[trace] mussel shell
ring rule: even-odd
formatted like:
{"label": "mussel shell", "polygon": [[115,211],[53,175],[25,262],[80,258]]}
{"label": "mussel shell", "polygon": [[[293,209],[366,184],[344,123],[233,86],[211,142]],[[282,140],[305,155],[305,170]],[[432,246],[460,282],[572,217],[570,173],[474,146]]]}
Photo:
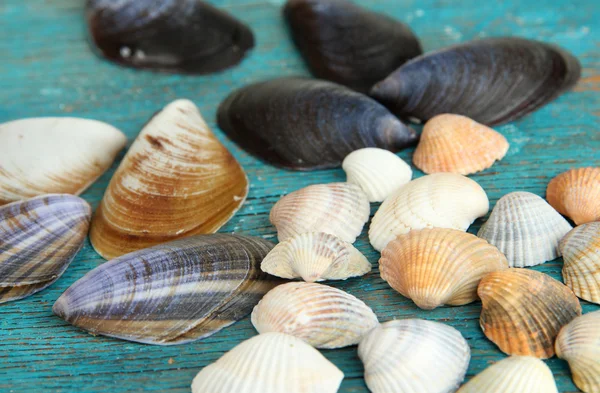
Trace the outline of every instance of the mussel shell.
{"label": "mussel shell", "polygon": [[95,45],[104,56],[110,60],[125,66],[165,71],[203,74],[219,71],[237,64],[243,59],[247,51],[254,47],[254,36],[249,27],[230,15],[203,1],[196,0],[88,0],[86,11],[89,30]]}
{"label": "mussel shell", "polygon": [[573,86],[580,77],[581,67],[577,59],[566,51],[553,45],[521,38],[512,37],[508,38],[491,38],[472,41],[423,55],[407,63],[371,89],[371,96],[383,103],[399,116],[416,118],[425,121],[439,114],[448,113],[463,115],[483,124],[492,125],[508,122],[524,116],[546,104]]}
{"label": "mussel shell", "polygon": [[401,122],[380,104],[365,96],[342,86],[330,82],[300,78],[281,78],[247,86],[231,94],[220,106],[218,112],[218,125],[228,136],[250,153],[271,164],[288,169],[305,170],[339,167],[343,159],[352,151],[366,147],[376,147],[396,151],[416,142],[417,134]]}
{"label": "mussel shell", "polygon": [[373,85],[386,77],[405,62],[421,54],[422,50],[417,38],[408,26],[385,15],[369,11],[346,0],[288,0],[284,9],[284,14],[291,29],[292,37],[313,73],[316,77],[333,81],[362,92],[368,92]]}

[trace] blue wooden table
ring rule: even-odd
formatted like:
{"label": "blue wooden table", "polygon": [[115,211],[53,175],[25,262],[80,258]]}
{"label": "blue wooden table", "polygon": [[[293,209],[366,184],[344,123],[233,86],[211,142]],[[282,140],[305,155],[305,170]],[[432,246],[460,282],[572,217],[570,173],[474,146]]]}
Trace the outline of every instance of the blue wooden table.
{"label": "blue wooden table", "polygon": [[[280,11],[282,0],[216,0],[212,1],[252,25],[257,37],[257,47],[240,67],[215,75],[202,77],[157,74],[120,68],[95,57],[87,45],[83,15],[83,0],[1,0],[0,5],[0,122],[24,117],[57,115],[93,118],[113,124],[125,132],[131,143],[150,115],[175,98],[188,98],[196,102],[210,125],[247,170],[252,185],[247,203],[222,230],[275,239],[275,231],[267,219],[270,208],[282,195],[307,185],[346,180],[342,169],[305,173],[288,172],[264,165],[227,140],[214,123],[217,105],[230,91],[251,82],[284,75],[307,74],[307,70],[289,38]],[[485,188],[493,205],[505,193],[521,189],[544,196],[546,184],[553,176],[572,167],[600,165],[600,7],[597,0],[554,0],[487,2],[479,0],[361,0],[363,4],[407,22],[416,31],[427,51],[477,37],[515,35],[552,42],[571,50],[582,62],[584,75],[574,91],[520,121],[496,128],[507,137],[511,145],[508,156],[496,166],[472,177]],[[240,342],[256,333],[247,318],[203,341],[176,347],[157,347],[126,342],[104,337],[95,337],[73,327],[51,314],[51,305],[68,286],[104,261],[87,244],[61,279],[45,291],[21,301],[0,305],[0,392],[136,392],[141,391],[188,392],[194,374]],[[364,232],[356,244],[376,267],[366,277],[331,284],[364,299],[384,322],[396,318],[418,317],[447,323],[459,329],[471,345],[472,357],[468,378],[483,370],[487,365],[504,357],[481,333],[478,323],[480,304],[424,312],[392,290],[379,276],[376,266],[379,255],[371,248]],[[355,347],[323,353],[346,374],[340,392],[367,392]],[[577,392],[565,363],[555,358],[548,361],[562,392]],[[82,196],[96,207],[117,164]],[[535,269],[559,278],[562,261],[556,260]],[[599,307],[583,302],[584,313]],[[399,155],[410,163],[411,149]],[[479,219],[469,231],[474,233],[482,223]]]}

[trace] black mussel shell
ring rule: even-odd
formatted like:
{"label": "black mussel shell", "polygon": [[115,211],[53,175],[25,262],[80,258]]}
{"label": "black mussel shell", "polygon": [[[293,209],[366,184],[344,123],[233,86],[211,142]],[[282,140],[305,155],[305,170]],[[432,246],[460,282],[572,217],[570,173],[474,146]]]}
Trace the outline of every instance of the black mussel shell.
{"label": "black mussel shell", "polygon": [[366,147],[377,147],[397,151],[417,141],[416,133],[401,122],[384,107],[370,98],[340,85],[325,81],[300,78],[282,78],[250,85],[234,92],[220,105],[218,112],[218,125],[228,136],[250,153],[276,166],[296,170],[308,170],[338,167],[347,154],[355,150]]}
{"label": "black mussel shell", "polygon": [[88,0],[86,13],[90,32],[94,43],[105,57],[119,64],[132,67],[165,71],[203,74],[220,71],[237,64],[243,59],[247,51],[255,46],[253,32],[244,24],[230,15],[202,1],[196,0]]}
{"label": "black mussel shell", "polygon": [[407,61],[421,54],[422,50],[418,40],[408,26],[387,16],[369,11],[346,0],[288,0],[284,9],[284,14],[290,27],[294,41],[300,50],[312,72],[315,76],[342,84],[362,92],[368,92],[371,87]]}
{"label": "black mussel shell", "polygon": [[410,117],[425,121],[439,114],[448,113],[464,115],[484,124],[493,125],[508,122],[524,116],[546,104],[573,86],[580,77],[581,68],[577,59],[569,53],[553,45],[520,38],[490,38],[469,42],[423,55],[405,64],[372,89],[371,96],[384,104],[400,117],[406,118]]}

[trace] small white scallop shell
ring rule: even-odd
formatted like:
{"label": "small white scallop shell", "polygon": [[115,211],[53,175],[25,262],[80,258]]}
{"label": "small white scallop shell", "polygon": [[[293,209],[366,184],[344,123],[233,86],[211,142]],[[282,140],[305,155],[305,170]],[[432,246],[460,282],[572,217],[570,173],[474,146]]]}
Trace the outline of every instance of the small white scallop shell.
{"label": "small white scallop shell", "polygon": [[559,243],[560,250],[563,256],[564,264],[562,272],[565,284],[580,298],[600,305],[600,222],[592,222],[587,224],[579,225],[567,234]]}

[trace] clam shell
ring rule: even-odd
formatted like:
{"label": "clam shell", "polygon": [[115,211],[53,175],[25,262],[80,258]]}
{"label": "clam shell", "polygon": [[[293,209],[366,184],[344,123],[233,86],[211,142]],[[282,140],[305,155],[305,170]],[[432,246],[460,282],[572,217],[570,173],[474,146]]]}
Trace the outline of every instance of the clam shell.
{"label": "clam shell", "polygon": [[477,287],[482,277],[491,272],[508,268],[508,262],[502,253],[495,247],[474,235],[453,229],[432,228],[413,231],[400,235],[383,249],[379,263],[381,276],[391,286],[404,296],[411,299],[422,309],[433,309],[442,305],[450,305],[457,306],[467,304],[478,300]]}
{"label": "clam shell", "polygon": [[243,204],[248,192],[248,180],[242,168],[232,155],[217,139],[202,118],[195,105],[187,100],[177,100],[168,105],[148,122],[131,147],[112,179],[92,222],[90,237],[92,244],[98,253],[108,259],[168,241],[193,235],[215,232],[229,220]]}
{"label": "clam shell", "polygon": [[350,153],[343,161],[342,166],[347,176],[347,182],[359,185],[367,195],[370,202],[381,202],[396,190],[410,181],[412,176],[412,172],[411,167],[395,154],[383,149],[373,148],[363,148]]}
{"label": "clam shell", "polygon": [[488,212],[489,202],[486,194],[479,184],[472,180],[460,175],[448,173],[431,174],[415,180],[402,187],[386,199],[375,214],[369,230],[369,238],[371,243],[376,250],[381,251],[392,240],[398,235],[407,233],[411,230],[436,227],[457,229],[465,231],[476,218],[483,216]]}
{"label": "clam shell", "polygon": [[478,288],[478,294],[482,301],[483,305],[480,321],[480,326],[487,337],[498,346],[500,350],[510,355],[534,356],[543,359],[552,357],[554,353],[554,342],[561,328],[580,314],[582,310],[578,300],[571,290],[558,281],[542,273],[531,270],[521,269],[509,269],[491,273],[485,276],[481,281]]}
{"label": "clam shell", "polygon": [[466,116],[480,123],[490,125],[512,121],[533,112],[571,88],[579,80],[581,69],[579,62],[573,55],[558,47],[537,41],[513,37],[504,37],[475,40],[425,54],[406,63],[372,88],[371,95],[401,117],[411,117],[424,121],[444,113],[452,113]]}
{"label": "clam shell", "polygon": [[332,235],[320,232],[297,235],[286,240],[279,244],[266,256],[261,265],[263,271],[272,275],[288,279],[301,278],[307,282],[330,280],[344,280],[351,277],[361,276],[371,271],[371,265],[364,255],[350,244]]}
{"label": "clam shell", "polygon": [[128,254],[101,265],[88,273],[69,288],[54,304],[53,312],[68,322],[89,332],[137,342],[161,345],[180,344],[193,341],[209,336],[249,314],[264,294],[281,282],[260,271],[260,262],[273,247],[271,243],[259,238],[220,234],[189,237]]}
{"label": "clam shell", "polygon": [[274,332],[259,335],[243,342],[224,355],[214,363],[202,369],[193,380],[192,387],[192,393],[222,393],[226,392],[247,393],[336,393],[345,374],[316,350],[301,340],[289,335]]}
{"label": "clam shell", "polygon": [[91,218],[91,208],[83,199],[69,195],[46,195],[23,201],[16,202],[0,207],[0,303],[21,299],[43,290],[60,278],[84,243]]}
{"label": "clam shell", "polygon": [[358,354],[364,365],[365,371],[364,375],[366,384],[372,393],[450,393],[455,391],[463,380],[469,364],[470,350],[466,341],[456,329],[440,323],[416,319],[388,321],[371,331],[359,344]]}
{"label": "clam shell", "polygon": [[561,330],[556,342],[556,353],[559,358],[566,360],[569,364],[575,384],[584,392],[589,393],[600,393],[600,311],[595,311],[576,318]]}
{"label": "clam shell", "polygon": [[561,241],[559,245],[564,260],[564,264],[562,272],[565,284],[580,298],[595,303],[600,304],[600,222],[592,222],[594,223],[585,224],[578,226],[568,233]]}
{"label": "clam shell", "polygon": [[541,360],[533,357],[519,356],[511,356],[500,361],[489,367],[469,381],[469,382],[459,389],[457,393],[558,393],[555,381],[552,373],[548,366]]}
{"label": "clam shell", "polygon": [[221,104],[218,111],[218,125],[228,136],[245,150],[266,162],[279,167],[295,170],[309,170],[339,167],[346,156],[353,151],[365,147],[376,147],[396,151],[415,143],[418,139],[416,132],[405,125],[380,104],[368,97],[342,86],[326,81],[301,78],[281,78],[246,86],[232,93]]}
{"label": "clam shell", "polygon": [[79,195],[109,168],[119,151],[125,146],[127,139],[121,131],[107,124],[98,121],[76,118],[28,118],[0,124],[0,155],[2,162],[0,169],[0,205],[47,194],[70,194]]}
{"label": "clam shell", "polygon": [[310,232],[322,232],[331,234],[347,242],[353,243],[360,234],[364,225],[368,221],[370,213],[370,207],[368,199],[362,190],[357,185],[346,183],[323,184],[312,185],[293,192],[285,196],[274,205],[270,213],[270,221],[277,228],[279,241],[284,241],[299,234]]}
{"label": "clam shell", "polygon": [[525,267],[538,265],[560,257],[559,242],[573,227],[545,201],[537,195],[527,192],[512,192],[499,199],[488,220],[480,229],[477,235],[495,246],[506,255],[511,267]]}
{"label": "clam shell", "polygon": [[292,335],[305,341],[316,348],[338,348],[358,344],[360,340],[365,334],[378,325],[377,317],[374,313],[364,302],[345,292],[335,288],[315,283],[295,282],[278,286],[269,292],[265,296],[253,310],[251,319],[254,326],[259,333],[278,332]]}
{"label": "clam shell", "polygon": [[570,218],[578,225],[594,221],[600,221],[600,167],[589,167],[585,168],[573,169],[563,173],[552,179],[548,186],[546,194],[548,202],[560,213]]}
{"label": "clam shell", "polygon": [[502,159],[509,149],[509,145],[505,137],[501,134],[488,127],[478,123],[464,116],[449,114],[443,114],[434,117],[425,124],[420,141],[413,156],[413,164],[426,173],[451,172],[466,175],[475,173],[491,167],[495,161]]}

